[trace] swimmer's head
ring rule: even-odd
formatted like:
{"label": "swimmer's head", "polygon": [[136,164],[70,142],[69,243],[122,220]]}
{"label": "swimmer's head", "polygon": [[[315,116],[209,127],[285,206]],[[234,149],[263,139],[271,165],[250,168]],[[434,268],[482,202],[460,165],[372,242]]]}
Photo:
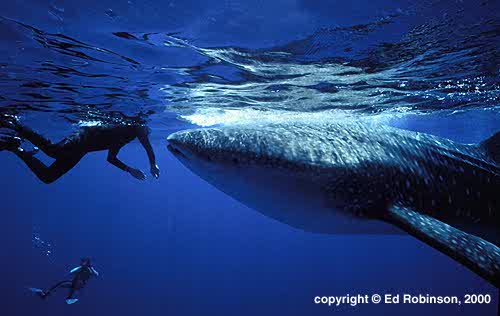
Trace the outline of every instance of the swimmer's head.
{"label": "swimmer's head", "polygon": [[91,266],[91,262],[90,258],[86,257],[88,258],[82,258],[81,261],[81,266]]}

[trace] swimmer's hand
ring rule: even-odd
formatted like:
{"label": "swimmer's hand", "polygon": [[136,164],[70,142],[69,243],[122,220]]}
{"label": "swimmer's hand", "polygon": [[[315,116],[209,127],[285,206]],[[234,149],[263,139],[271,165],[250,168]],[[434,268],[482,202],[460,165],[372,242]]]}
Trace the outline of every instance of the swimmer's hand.
{"label": "swimmer's hand", "polygon": [[156,165],[152,165],[151,168],[151,173],[154,178],[158,179],[160,175],[160,170],[158,166]]}
{"label": "swimmer's hand", "polygon": [[138,169],[133,168],[129,168],[128,172],[135,178],[139,180],[145,180],[146,178],[145,174],[140,170]]}

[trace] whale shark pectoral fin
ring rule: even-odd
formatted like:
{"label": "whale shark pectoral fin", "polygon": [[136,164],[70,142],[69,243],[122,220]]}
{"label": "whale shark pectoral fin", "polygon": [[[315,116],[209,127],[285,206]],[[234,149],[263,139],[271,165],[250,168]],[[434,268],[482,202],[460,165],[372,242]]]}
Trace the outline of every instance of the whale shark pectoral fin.
{"label": "whale shark pectoral fin", "polygon": [[401,229],[430,246],[454,259],[485,279],[499,289],[500,283],[500,248],[493,244],[473,235],[464,232],[440,221],[432,217],[418,212],[409,208],[398,206],[393,206],[389,211],[386,220]]}

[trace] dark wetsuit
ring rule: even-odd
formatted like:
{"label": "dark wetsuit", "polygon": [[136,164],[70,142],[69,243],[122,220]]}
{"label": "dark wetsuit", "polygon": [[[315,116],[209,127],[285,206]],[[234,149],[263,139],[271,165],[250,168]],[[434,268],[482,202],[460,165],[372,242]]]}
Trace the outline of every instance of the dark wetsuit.
{"label": "dark wetsuit", "polygon": [[155,162],[155,156],[148,138],[149,130],[145,125],[138,124],[134,125],[123,125],[82,127],[77,132],[70,136],[55,144],[41,135],[26,127],[18,125],[15,129],[20,137],[29,141],[40,149],[48,156],[56,160],[48,167],[30,153],[22,150],[17,150],[13,151],[17,156],[23,160],[26,164],[39,179],[45,183],[52,183],[71,169],[82,159],[85,154],[95,151],[109,150],[108,157],[108,161],[117,167],[127,172],[135,169],[129,167],[118,159],[117,155],[122,147],[136,138],[138,138],[146,151],[153,171],[153,166],[157,169]]}
{"label": "dark wetsuit", "polygon": [[80,266],[70,271],[74,276],[72,280],[65,280],[58,283],[53,286],[47,291],[43,292],[42,297],[44,298],[46,297],[59,288],[68,288],[70,289],[68,294],[67,299],[72,299],[75,292],[80,290],[84,288],[88,281],[92,276],[99,276],[98,272],[91,266]]}

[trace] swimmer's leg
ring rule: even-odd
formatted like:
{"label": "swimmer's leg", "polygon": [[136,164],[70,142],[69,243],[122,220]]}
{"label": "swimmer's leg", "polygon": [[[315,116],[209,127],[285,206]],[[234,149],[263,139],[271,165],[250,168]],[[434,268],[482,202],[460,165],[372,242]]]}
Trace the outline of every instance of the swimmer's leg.
{"label": "swimmer's leg", "polygon": [[67,138],[56,144],[52,143],[50,140],[28,127],[22,125],[16,116],[0,116],[0,127],[9,128],[17,132],[17,136],[21,137],[23,139],[27,140],[40,149],[47,155],[52,158],[57,159],[59,156],[66,155],[67,152],[71,152],[74,144],[78,144],[80,140],[79,134],[73,135]]}
{"label": "swimmer's leg", "polygon": [[57,290],[58,288],[62,287],[66,287],[71,286],[72,282],[67,280],[65,280],[56,284],[46,291],[39,292],[37,293],[41,298],[45,298],[53,292]]}
{"label": "swimmer's leg", "polygon": [[18,137],[6,136],[0,136],[0,151],[6,150],[11,151],[19,150],[18,149],[21,145],[22,140]]}
{"label": "swimmer's leg", "polygon": [[81,283],[81,281],[77,279],[74,279],[69,287],[70,289],[66,298],[66,303],[69,305],[76,303],[79,299],[74,298],[73,295],[85,285],[85,282]]}
{"label": "swimmer's leg", "polygon": [[20,137],[27,140],[37,147],[41,149],[46,155],[55,159],[59,156],[63,148],[63,147],[58,144],[54,144],[48,139],[44,137],[38,133],[25,126],[18,125],[15,129]]}
{"label": "swimmer's leg", "polygon": [[33,173],[43,182],[47,184],[54,182],[70,170],[80,161],[84,154],[78,154],[68,155],[62,156],[53,163],[48,167],[38,159],[31,154],[24,151],[20,149],[16,149],[18,150],[13,151],[19,158],[23,160]]}
{"label": "swimmer's leg", "polygon": [[74,294],[75,294],[76,290],[76,288],[72,286],[71,286],[69,290],[68,295],[66,299],[72,299]]}

